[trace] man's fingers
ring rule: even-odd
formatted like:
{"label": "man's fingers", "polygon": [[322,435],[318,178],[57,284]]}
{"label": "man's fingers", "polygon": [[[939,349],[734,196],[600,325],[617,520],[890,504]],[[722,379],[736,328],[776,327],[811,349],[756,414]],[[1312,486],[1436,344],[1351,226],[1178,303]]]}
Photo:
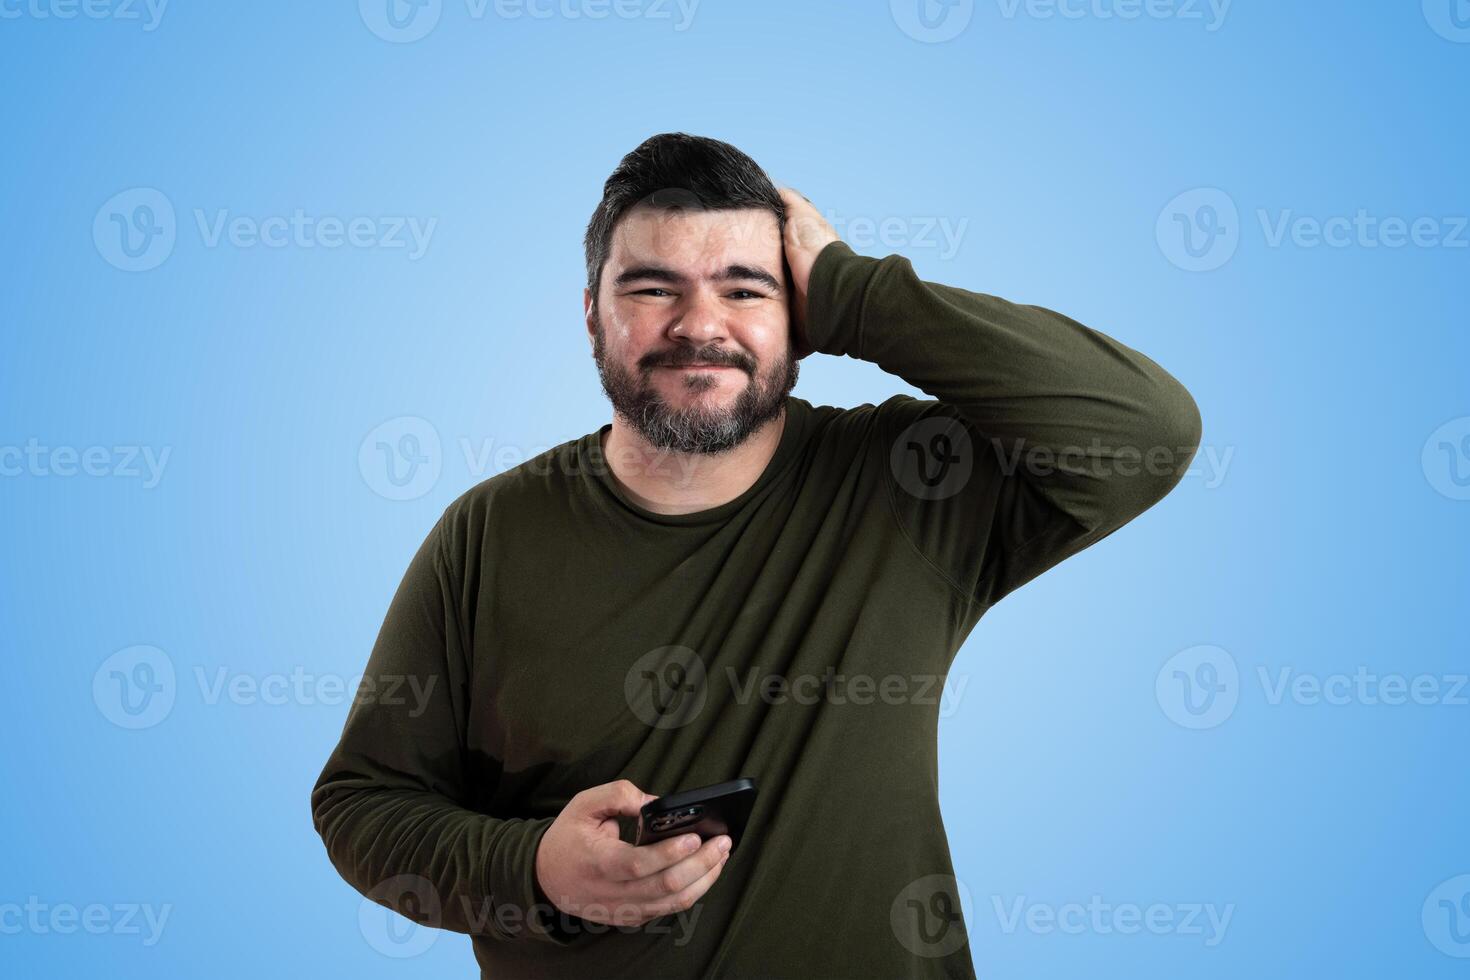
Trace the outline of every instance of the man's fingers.
{"label": "man's fingers", "polygon": [[638,846],[624,844],[616,849],[609,848],[606,852],[606,861],[602,869],[608,878],[618,881],[632,881],[644,878],[670,867],[697,851],[702,842],[698,834],[688,833],[653,844]]}
{"label": "man's fingers", "polygon": [[648,919],[681,912],[689,908],[710,889],[720,875],[730,853],[725,851],[713,866],[700,877],[678,892],[663,900],[649,903],[645,909]]}
{"label": "man's fingers", "polygon": [[785,228],[787,242],[794,246],[799,246],[804,242],[814,237],[825,223],[808,199],[792,189],[782,189],[781,194],[787,209]]}
{"label": "man's fingers", "polygon": [[[786,207],[786,216],[783,243],[788,253],[788,261],[797,280],[798,286],[804,288],[806,276],[817,254],[829,243],[840,238],[825,216],[807,199],[799,193],[788,188],[780,191]],[[800,259],[795,263],[790,263],[790,252],[796,252]]]}
{"label": "man's fingers", "polygon": [[[604,891],[596,898],[577,907],[574,912],[592,921],[621,926],[638,926],[658,917],[679,912],[691,907],[716,882],[728,860],[731,852],[716,849],[714,862],[706,869],[702,863],[693,865],[694,878],[681,888],[649,899],[640,898],[624,886],[608,891]],[[704,855],[702,850],[685,861],[692,862]]]}
{"label": "man's fingers", "polygon": [[590,788],[576,795],[573,799],[583,811],[584,816],[599,821],[614,816],[637,816],[644,803],[657,798],[645,793],[629,780],[623,779]]}
{"label": "man's fingers", "polygon": [[786,187],[780,187],[778,191],[784,202],[789,205],[794,205],[797,200],[803,201],[810,205],[810,200],[794,188]]}
{"label": "man's fingers", "polygon": [[663,901],[684,891],[721,865],[728,851],[721,848],[720,843],[729,839],[721,835],[703,843],[694,853],[663,869],[626,884],[626,893],[629,899],[637,902],[654,903]]}

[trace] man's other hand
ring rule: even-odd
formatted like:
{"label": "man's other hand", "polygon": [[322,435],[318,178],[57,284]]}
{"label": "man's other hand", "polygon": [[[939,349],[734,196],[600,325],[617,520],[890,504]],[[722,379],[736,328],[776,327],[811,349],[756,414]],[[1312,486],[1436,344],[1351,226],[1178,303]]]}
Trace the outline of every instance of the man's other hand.
{"label": "man's other hand", "polygon": [[779,192],[786,207],[786,219],[783,244],[785,259],[791,274],[793,289],[790,306],[792,344],[798,358],[802,358],[813,352],[807,336],[807,307],[808,285],[812,269],[818,256],[825,247],[840,238],[831,225],[813,205],[797,191],[782,187]]}
{"label": "man's other hand", "polygon": [[715,883],[728,859],[730,838],[724,834],[701,843],[699,835],[691,833],[638,848],[619,839],[618,816],[636,817],[644,804],[656,799],[625,779],[589,788],[574,796],[542,836],[535,859],[535,872],[542,891],[559,910],[589,921],[618,926],[637,926],[659,917],[688,909]]}

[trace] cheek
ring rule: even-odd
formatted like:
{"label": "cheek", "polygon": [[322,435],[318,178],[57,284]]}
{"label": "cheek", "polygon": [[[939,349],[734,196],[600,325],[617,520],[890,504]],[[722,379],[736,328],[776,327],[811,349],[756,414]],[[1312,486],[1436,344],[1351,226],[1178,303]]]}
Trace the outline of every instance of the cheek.
{"label": "cheek", "polygon": [[742,344],[763,362],[768,363],[786,352],[789,340],[787,323],[784,318],[773,317],[765,320],[748,324],[743,332]]}
{"label": "cheek", "polygon": [[621,347],[626,345],[633,335],[633,328],[628,317],[619,312],[615,312],[605,321],[609,339]]}
{"label": "cheek", "polygon": [[610,311],[603,316],[603,328],[608,355],[612,361],[621,365],[628,371],[639,372],[638,362],[651,351],[664,345],[660,318],[634,308],[624,308]]}

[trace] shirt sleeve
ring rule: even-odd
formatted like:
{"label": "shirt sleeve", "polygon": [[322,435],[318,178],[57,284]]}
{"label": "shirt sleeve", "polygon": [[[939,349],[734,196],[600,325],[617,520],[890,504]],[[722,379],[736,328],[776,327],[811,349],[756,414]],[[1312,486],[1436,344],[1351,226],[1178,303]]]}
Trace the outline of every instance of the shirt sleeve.
{"label": "shirt sleeve", "polygon": [[577,935],[565,931],[535,880],[535,855],[540,839],[553,820],[494,816],[468,809],[466,735],[469,682],[468,640],[461,628],[457,584],[444,554],[442,517],[414,556],[389,607],[340,739],[310,794],[314,824],[336,869],[357,891],[415,921],[435,927],[507,941],[541,940],[565,946]]}
{"label": "shirt sleeve", "polygon": [[1202,421],[1190,393],[1157,363],[1112,338],[1051,310],[919,279],[906,257],[867,258],[838,240],[819,253],[808,288],[807,338],[815,350],[870,361],[928,394],[932,400],[897,396],[880,405],[874,430],[896,522],[928,563],[966,600],[988,606],[1062,560],[1111,534],[1164,496],[1180,480],[1199,446]]}

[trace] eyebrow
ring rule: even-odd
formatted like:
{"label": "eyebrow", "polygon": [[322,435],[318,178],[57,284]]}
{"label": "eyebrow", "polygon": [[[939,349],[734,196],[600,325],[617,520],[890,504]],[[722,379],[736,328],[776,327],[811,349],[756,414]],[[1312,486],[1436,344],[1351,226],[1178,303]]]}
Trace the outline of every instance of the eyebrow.
{"label": "eyebrow", "polygon": [[[665,282],[677,285],[685,285],[690,281],[687,276],[665,267],[645,264],[631,267],[616,276],[613,281],[614,287],[621,287],[636,281],[652,281]],[[758,267],[736,264],[732,264],[713,277],[715,281],[746,280],[760,283],[778,294],[781,290],[781,283],[769,273]]]}

